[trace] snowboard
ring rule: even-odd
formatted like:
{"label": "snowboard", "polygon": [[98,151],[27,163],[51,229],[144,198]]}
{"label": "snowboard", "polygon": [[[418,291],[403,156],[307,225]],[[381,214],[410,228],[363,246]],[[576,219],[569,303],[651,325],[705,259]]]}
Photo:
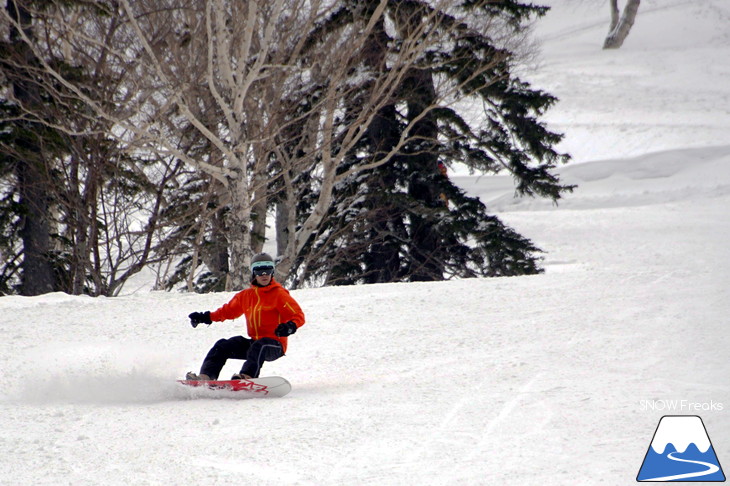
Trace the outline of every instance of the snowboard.
{"label": "snowboard", "polygon": [[291,384],[285,379],[281,377],[273,376],[259,378],[236,380],[178,380],[178,382],[184,385],[196,388],[215,390],[221,390],[235,392],[237,397],[240,393],[243,397],[258,398],[264,398],[283,397],[291,391]]}

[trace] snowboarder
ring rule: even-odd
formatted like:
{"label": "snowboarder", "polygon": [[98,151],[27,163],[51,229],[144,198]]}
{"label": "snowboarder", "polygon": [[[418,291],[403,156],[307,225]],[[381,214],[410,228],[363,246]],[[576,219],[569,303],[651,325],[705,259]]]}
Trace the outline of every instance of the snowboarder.
{"label": "snowboarder", "polygon": [[240,372],[233,375],[232,380],[258,378],[264,361],[273,361],[283,356],[287,348],[287,338],[305,323],[305,316],[298,303],[273,277],[275,265],[272,257],[266,253],[259,253],[252,258],[252,274],[250,287],[238,293],[226,304],[214,311],[196,312],[189,314],[190,321],[193,328],[202,323],[209,324],[220,321],[237,318],[245,314],[249,338],[237,336],[217,341],[208,353],[203,362],[199,374],[187,372],[186,380],[217,380],[220,372],[228,359],[245,359]]}

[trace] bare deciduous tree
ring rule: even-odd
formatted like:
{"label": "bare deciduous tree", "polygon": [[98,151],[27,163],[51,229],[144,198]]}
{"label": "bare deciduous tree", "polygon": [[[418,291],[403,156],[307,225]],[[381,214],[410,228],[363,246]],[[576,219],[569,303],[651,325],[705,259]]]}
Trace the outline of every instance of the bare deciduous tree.
{"label": "bare deciduous tree", "polygon": [[[60,290],[75,294],[116,295],[126,281],[143,267],[159,258],[162,247],[158,222],[164,203],[167,187],[181,167],[179,159],[141,152],[131,145],[124,129],[100,113],[113,113],[118,120],[128,119],[136,115],[124,98],[114,97],[132,91],[126,81],[127,74],[134,71],[139,59],[123,64],[113,55],[114,45],[109,40],[114,38],[120,25],[115,18],[101,15],[82,15],[83,10],[66,3],[42,5],[40,10],[31,8],[38,3],[16,1],[3,10],[2,21],[16,31],[18,39],[5,54],[2,66],[13,69],[13,83],[32,87],[42,101],[33,103],[9,91],[8,102],[19,114],[16,120],[3,120],[12,132],[24,133],[23,122],[36,124],[36,138],[42,142],[35,148],[36,166],[45,169],[44,177],[35,179],[36,201],[49,201],[40,216],[28,214],[33,220],[46,221],[55,244],[43,257],[47,265],[54,264],[55,278],[54,286],[43,291]],[[18,147],[4,144],[0,147],[6,156]],[[24,242],[23,259],[33,257],[28,244]],[[86,100],[95,100],[104,110],[93,110]],[[29,52],[24,56],[12,55],[24,49]],[[25,20],[21,22],[19,12],[23,12]]]}

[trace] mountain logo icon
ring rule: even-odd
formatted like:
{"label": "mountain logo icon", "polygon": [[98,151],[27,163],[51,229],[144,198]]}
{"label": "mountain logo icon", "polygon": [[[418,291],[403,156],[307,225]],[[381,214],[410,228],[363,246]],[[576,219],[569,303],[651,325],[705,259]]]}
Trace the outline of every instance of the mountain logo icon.
{"label": "mountain logo icon", "polygon": [[648,449],[636,479],[639,482],[662,482],[679,481],[724,482],[726,478],[718,460],[702,419],[698,416],[674,416],[668,415],[661,418]]}

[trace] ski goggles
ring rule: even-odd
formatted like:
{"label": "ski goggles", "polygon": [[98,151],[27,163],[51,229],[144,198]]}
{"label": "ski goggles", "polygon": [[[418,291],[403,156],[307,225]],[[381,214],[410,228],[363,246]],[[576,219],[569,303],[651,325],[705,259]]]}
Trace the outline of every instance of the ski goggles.
{"label": "ski goggles", "polygon": [[252,272],[254,276],[273,275],[274,271],[274,263],[270,261],[260,261],[252,263]]}

